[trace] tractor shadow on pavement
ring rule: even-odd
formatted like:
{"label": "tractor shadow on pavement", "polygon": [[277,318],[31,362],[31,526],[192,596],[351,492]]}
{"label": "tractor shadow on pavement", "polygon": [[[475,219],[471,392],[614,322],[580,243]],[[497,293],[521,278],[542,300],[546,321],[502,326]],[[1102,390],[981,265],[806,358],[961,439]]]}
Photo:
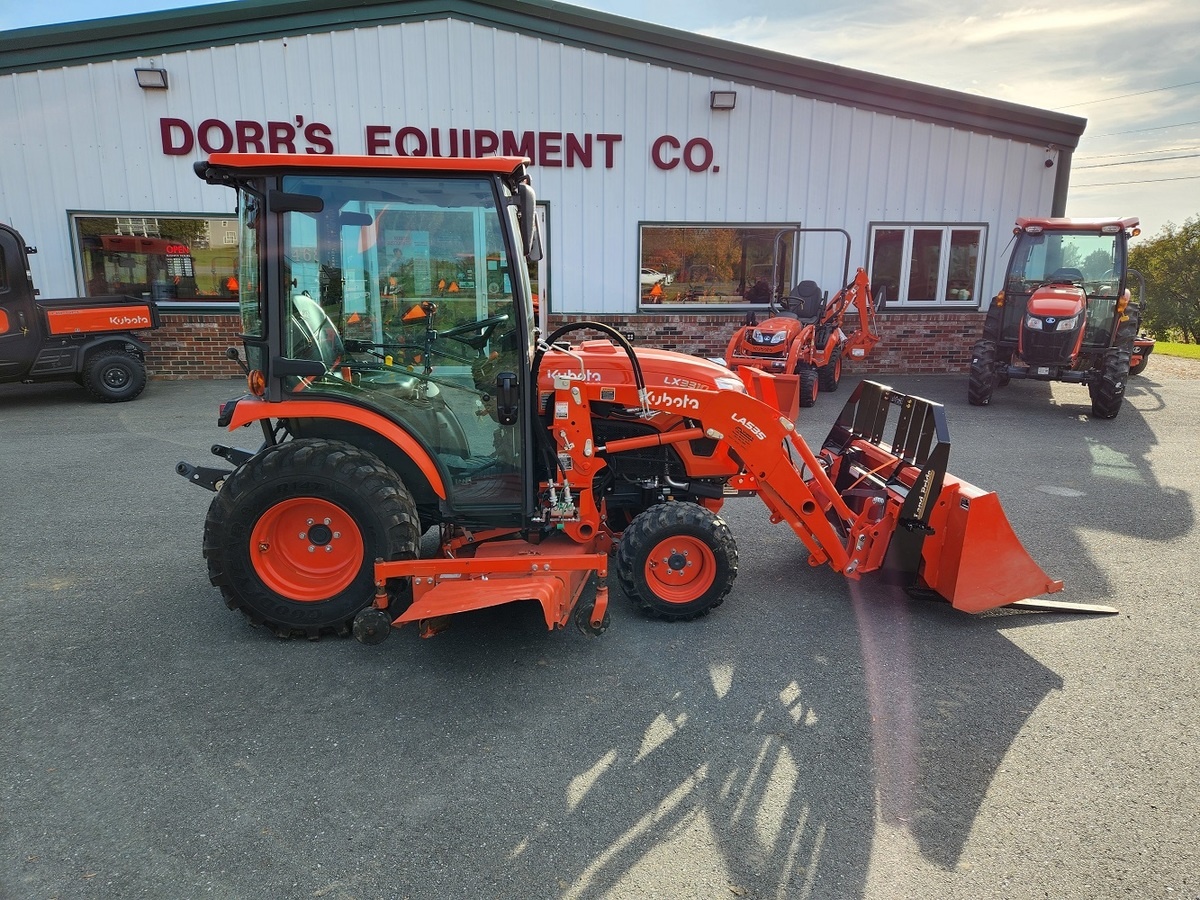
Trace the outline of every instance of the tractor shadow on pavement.
{"label": "tractor shadow on pavement", "polygon": [[[211,416],[230,385],[152,387],[122,415],[122,430],[81,415],[95,433],[71,438],[65,409],[18,414],[11,450],[33,456],[55,432],[70,446],[45,453],[74,504],[37,504],[42,482],[14,481],[11,501],[37,511],[36,527],[2,576],[15,641],[4,661],[5,727],[0,743],[11,803],[0,888],[20,884],[22,895],[70,895],[86,882],[101,896],[408,897],[816,897],[896,896],[880,878],[914,863],[952,872],[959,865],[988,790],[1019,736],[1064,679],[1007,636],[1016,628],[1063,623],[1065,616],[1005,613],[974,617],[808,565],[802,545],[755,500],[731,501],[726,513],[740,549],[739,578],[724,605],[695,623],[643,620],[614,586],[611,628],[600,638],[546,630],[537,606],[518,603],[455,618],[451,629],[425,642],[405,628],[374,648],[343,640],[281,642],[247,626],[207,582],[198,537],[208,498],[172,473],[181,441],[203,451],[219,432],[180,424]],[[1192,528],[1190,500],[1164,484],[1138,394],[1114,422],[1091,422],[1073,399],[1004,397],[988,410],[968,407],[957,379],[895,379],[895,386],[947,403],[952,440],[951,473],[999,492],[1010,519],[1035,560],[1068,583],[1065,599],[1117,603],[1102,554],[1107,530],[1165,541]],[[82,464],[98,441],[120,455],[131,514],[116,521],[96,510],[94,473]],[[842,404],[835,394],[804,413],[818,441]]]}

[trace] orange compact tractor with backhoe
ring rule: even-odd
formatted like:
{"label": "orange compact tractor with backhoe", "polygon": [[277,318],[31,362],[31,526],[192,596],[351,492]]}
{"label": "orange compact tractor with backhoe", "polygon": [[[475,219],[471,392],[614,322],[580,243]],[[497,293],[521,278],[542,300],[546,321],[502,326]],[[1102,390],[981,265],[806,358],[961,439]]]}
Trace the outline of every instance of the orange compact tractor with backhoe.
{"label": "orange compact tractor with backhoe", "polygon": [[[840,384],[843,358],[864,359],[879,341],[875,313],[883,301],[883,293],[873,298],[866,271],[860,267],[850,279],[850,236],[843,229],[797,228],[792,230],[799,240],[806,234],[829,233],[845,236],[845,252],[841,283],[845,286],[831,298],[814,280],[803,280],[797,283],[779,307],[773,292],[769,304],[769,317],[760,324],[752,313],[746,324],[735,331],[728,345],[724,363],[733,370],[745,366],[776,374],[795,374],[798,378],[800,407],[812,407],[819,392],[834,392]],[[848,334],[844,329],[852,317],[857,317],[857,327]],[[777,287],[781,280],[776,276],[772,281]]]}
{"label": "orange compact tractor with backhoe", "polygon": [[972,348],[967,400],[974,405],[990,405],[995,388],[1007,385],[1012,378],[1086,384],[1090,393],[1092,417],[1110,419],[1118,416],[1132,364],[1141,370],[1154,342],[1139,337],[1143,291],[1133,303],[1126,276],[1142,276],[1127,268],[1128,240],[1138,234],[1138,219],[1019,218],[1014,229],[1014,241],[1003,286],[988,308],[981,339]]}
{"label": "orange compact tractor with backhoe", "polygon": [[[726,599],[738,568],[738,550],[719,509],[733,496],[755,496],[808,547],[810,565],[827,564],[853,579],[881,570],[970,612],[1005,605],[1061,587],[1028,558],[994,496],[946,474],[949,440],[941,406],[866,381],[857,388],[825,443],[813,450],[795,430],[795,380],[655,349],[634,348],[618,332],[600,323],[572,322],[541,338],[535,326],[527,262],[541,254],[525,160],[217,154],[196,166],[201,178],[237,190],[243,255],[238,276],[248,393],[222,405],[219,422],[231,429],[257,425],[263,440],[258,449],[211,448],[233,467],[177,466],[179,474],[214,492],[202,541],[209,577],[228,605],[282,637],[351,632],[368,644],[411,622],[430,635],[456,613],[525,600],[538,602],[550,629],[572,622],[594,634],[607,627],[610,565],[624,594],[651,616],[684,620],[705,614]],[[585,328],[602,336],[572,343],[567,335]]]}

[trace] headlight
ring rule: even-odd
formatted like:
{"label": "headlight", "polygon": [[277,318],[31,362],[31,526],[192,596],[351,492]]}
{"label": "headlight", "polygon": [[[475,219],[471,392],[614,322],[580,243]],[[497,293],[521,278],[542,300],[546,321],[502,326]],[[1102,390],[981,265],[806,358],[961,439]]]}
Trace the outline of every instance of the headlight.
{"label": "headlight", "polygon": [[1080,317],[1078,313],[1077,315],[1066,319],[1060,319],[1057,325],[1057,330],[1064,331],[1073,330],[1078,323]]}
{"label": "headlight", "polygon": [[718,389],[736,391],[742,393],[747,393],[746,388],[742,381],[738,378],[719,377],[715,379],[715,384]]}
{"label": "headlight", "polygon": [[1043,330],[1043,324],[1041,319],[1032,315],[1027,315],[1025,322],[1026,327],[1032,330]]}
{"label": "headlight", "polygon": [[753,333],[753,339],[755,343],[767,345],[776,345],[782,343],[786,337],[786,331],[774,332],[763,332],[756,328]]}

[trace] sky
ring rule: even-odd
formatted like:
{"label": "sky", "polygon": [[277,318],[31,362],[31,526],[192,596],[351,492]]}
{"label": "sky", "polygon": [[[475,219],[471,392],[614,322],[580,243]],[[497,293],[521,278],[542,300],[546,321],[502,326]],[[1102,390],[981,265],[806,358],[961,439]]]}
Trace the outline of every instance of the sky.
{"label": "sky", "polygon": [[[1073,216],[1139,216],[1145,237],[1157,236],[1166,225],[1200,217],[1200,2],[1185,0],[1014,0],[1008,3],[974,0],[759,0],[574,0],[574,5],[805,58],[1087,118],[1088,124],[1074,158],[1066,214]],[[63,0],[33,4],[27,0],[0,0],[0,31],[95,18],[99,7],[105,17],[201,5],[193,0]]]}

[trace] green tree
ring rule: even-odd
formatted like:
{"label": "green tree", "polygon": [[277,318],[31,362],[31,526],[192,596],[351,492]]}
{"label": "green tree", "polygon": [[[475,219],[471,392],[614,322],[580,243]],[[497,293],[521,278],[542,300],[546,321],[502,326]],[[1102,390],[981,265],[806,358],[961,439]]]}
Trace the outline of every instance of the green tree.
{"label": "green tree", "polygon": [[1146,281],[1146,296],[1144,302],[1143,325],[1155,335],[1163,337],[1179,337],[1190,344],[1200,342],[1200,215],[1186,219],[1182,227],[1169,222],[1158,235],[1132,248],[1129,257],[1129,266],[1141,272]]}

